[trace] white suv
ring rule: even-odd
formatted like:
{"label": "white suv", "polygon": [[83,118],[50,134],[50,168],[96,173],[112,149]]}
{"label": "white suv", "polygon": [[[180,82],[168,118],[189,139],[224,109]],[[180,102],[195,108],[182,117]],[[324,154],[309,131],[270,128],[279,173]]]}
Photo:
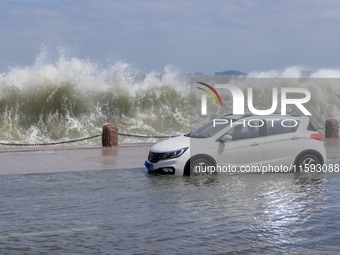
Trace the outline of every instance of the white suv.
{"label": "white suv", "polygon": [[327,158],[322,135],[318,133],[311,123],[308,117],[302,116],[294,116],[270,115],[266,116],[244,115],[230,115],[230,114],[214,120],[188,134],[165,140],[152,146],[147,159],[144,164],[149,171],[158,173],[176,175],[193,175],[196,171],[197,167],[215,166],[227,166],[233,169],[239,169],[245,166],[284,166],[289,167],[290,171],[298,171],[309,165],[323,164]]}

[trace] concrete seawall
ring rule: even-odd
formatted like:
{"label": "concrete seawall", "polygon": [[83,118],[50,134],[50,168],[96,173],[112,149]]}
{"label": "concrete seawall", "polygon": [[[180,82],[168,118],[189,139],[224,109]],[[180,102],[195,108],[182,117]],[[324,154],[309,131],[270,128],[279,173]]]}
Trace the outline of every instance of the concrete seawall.
{"label": "concrete seawall", "polygon": [[[129,169],[134,168],[144,168],[143,164],[153,143],[136,143],[134,144],[124,144],[111,148],[104,148],[97,146],[93,147],[85,146],[62,146],[56,147],[52,146],[46,147],[12,148],[0,148],[0,174],[28,174],[41,173],[64,172],[99,170]],[[326,139],[325,144],[327,155],[331,162],[340,162],[340,143],[338,139]]]}

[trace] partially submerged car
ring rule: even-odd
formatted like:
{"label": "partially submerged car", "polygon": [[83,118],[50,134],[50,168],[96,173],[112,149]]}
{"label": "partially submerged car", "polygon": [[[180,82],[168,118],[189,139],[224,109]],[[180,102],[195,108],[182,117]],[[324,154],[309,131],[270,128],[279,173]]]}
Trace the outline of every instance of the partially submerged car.
{"label": "partially submerged car", "polygon": [[295,116],[269,115],[265,116],[245,115],[232,115],[230,114],[214,120],[188,134],[165,140],[152,146],[145,164],[148,171],[161,174],[182,175],[193,175],[200,169],[211,167],[223,166],[232,169],[241,169],[246,166],[258,166],[262,168],[266,166],[280,166],[289,167],[290,171],[299,171],[310,165],[323,165],[326,159],[326,153],[323,140],[323,136],[316,131],[309,118],[305,116]]}

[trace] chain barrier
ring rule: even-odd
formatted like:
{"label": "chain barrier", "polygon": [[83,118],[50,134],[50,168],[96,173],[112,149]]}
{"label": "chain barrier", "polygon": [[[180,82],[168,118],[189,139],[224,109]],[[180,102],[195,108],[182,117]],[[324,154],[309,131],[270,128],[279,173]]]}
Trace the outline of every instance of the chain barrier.
{"label": "chain barrier", "polygon": [[0,145],[11,146],[18,146],[22,147],[27,146],[40,146],[57,145],[61,144],[72,143],[87,140],[89,140],[98,137],[102,135],[94,135],[96,136],[87,137],[73,140],[65,141],[56,142],[46,143],[37,143],[33,144],[19,143],[0,143]]}
{"label": "chain barrier", "polygon": [[142,135],[128,134],[122,133],[118,133],[118,135],[129,137],[144,138],[172,138],[177,136],[179,135],[169,136],[154,136]]}
{"label": "chain barrier", "polygon": [[[0,145],[7,146],[16,146],[20,147],[31,146],[46,146],[63,144],[79,142],[80,141],[88,140],[100,137],[103,135],[96,135],[94,136],[93,136],[77,139],[67,141],[63,141],[47,143],[36,143],[32,144],[24,143],[4,143],[0,142]],[[144,138],[160,138],[158,139],[165,138],[170,138],[178,136],[154,136],[142,135],[128,134],[122,133],[118,133],[118,135],[123,136],[129,137]]]}

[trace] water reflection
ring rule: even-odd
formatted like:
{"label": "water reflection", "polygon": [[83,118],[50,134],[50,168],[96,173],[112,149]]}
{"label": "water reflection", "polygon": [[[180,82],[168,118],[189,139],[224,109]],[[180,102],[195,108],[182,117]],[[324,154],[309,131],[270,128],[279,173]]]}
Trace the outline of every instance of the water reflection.
{"label": "water reflection", "polygon": [[311,217],[323,209],[323,195],[326,191],[324,186],[325,174],[314,174],[298,173],[274,174],[252,174],[211,177],[193,177],[181,178],[174,188],[179,189],[178,184],[180,183],[186,186],[194,187],[195,193],[185,191],[178,200],[181,204],[176,204],[176,208],[190,208],[191,221],[203,223],[208,228],[212,228],[224,235],[226,239],[230,240],[237,236],[243,240],[236,243],[240,244],[244,241],[251,245],[253,251],[259,251],[263,249],[263,243],[272,248],[277,252],[284,252],[288,246],[297,246],[312,242],[310,233],[305,233],[306,229],[313,232],[317,226],[310,226]]}
{"label": "water reflection", "polygon": [[[149,254],[181,254],[185,253],[204,254],[292,254],[331,253],[339,249],[340,227],[340,210],[339,206],[340,182],[338,175],[294,173],[284,174],[256,174],[186,177],[146,175],[146,169],[122,170],[110,171],[92,171],[75,173],[41,174],[34,175],[4,176],[0,180],[1,201],[0,226],[3,231],[0,241],[0,247],[16,248],[20,242],[33,250],[31,254],[50,253],[49,245],[59,245],[61,254],[109,254],[113,253],[122,254],[142,253]],[[52,244],[49,230],[53,232],[56,241]],[[9,238],[14,233],[25,233],[15,236],[16,241]]]}
{"label": "water reflection", "polygon": [[184,176],[183,181],[184,183],[190,185],[199,186],[206,185],[210,185],[214,186],[218,185],[219,180],[218,176],[200,176],[188,177],[189,176],[185,177]]}
{"label": "water reflection", "polygon": [[282,246],[282,249],[285,249],[287,245],[295,245],[308,242],[311,242],[310,235],[304,234],[306,224],[310,230],[311,226],[307,223],[312,215],[321,209],[322,195],[326,189],[323,187],[324,175],[318,174],[312,174],[298,173],[296,174],[289,174],[286,176],[282,176],[275,178],[275,182],[265,188],[257,190],[257,194],[256,199],[260,202],[255,209],[254,218],[254,224],[252,224],[252,230],[256,233],[258,238],[263,241],[268,241],[274,245]]}
{"label": "water reflection", "polygon": [[302,187],[318,187],[322,186],[323,183],[326,176],[326,174],[324,173],[295,173],[294,176],[296,183],[296,184],[301,186]]}
{"label": "water reflection", "polygon": [[114,147],[104,147],[106,148],[102,148],[102,157],[100,159],[102,160],[102,164],[104,165],[115,166],[117,162],[116,161],[116,157],[115,157],[118,153],[118,149]]}

